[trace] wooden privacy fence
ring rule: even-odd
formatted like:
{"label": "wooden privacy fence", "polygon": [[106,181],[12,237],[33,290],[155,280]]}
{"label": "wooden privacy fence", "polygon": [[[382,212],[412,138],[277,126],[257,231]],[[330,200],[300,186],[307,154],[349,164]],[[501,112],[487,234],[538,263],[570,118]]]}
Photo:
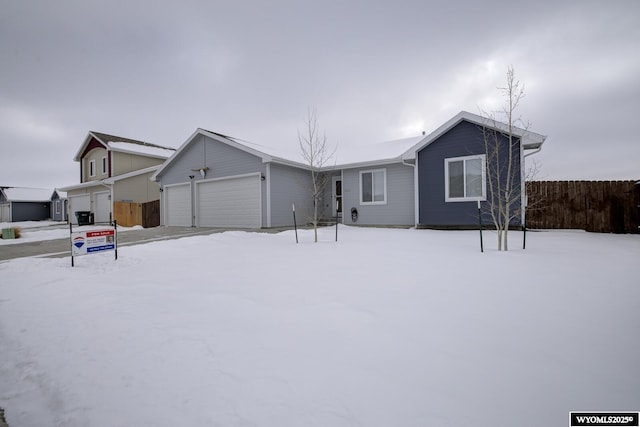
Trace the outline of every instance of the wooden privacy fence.
{"label": "wooden privacy fence", "polygon": [[145,228],[159,226],[160,224],[160,204],[159,200],[145,203],[119,202],[114,202],[114,218],[119,225],[130,227],[136,225],[141,225]]}
{"label": "wooden privacy fence", "polygon": [[581,229],[594,232],[632,233],[638,233],[640,224],[640,185],[636,185],[636,181],[535,181],[527,183],[528,206],[526,218],[526,224],[528,228],[546,229]]}

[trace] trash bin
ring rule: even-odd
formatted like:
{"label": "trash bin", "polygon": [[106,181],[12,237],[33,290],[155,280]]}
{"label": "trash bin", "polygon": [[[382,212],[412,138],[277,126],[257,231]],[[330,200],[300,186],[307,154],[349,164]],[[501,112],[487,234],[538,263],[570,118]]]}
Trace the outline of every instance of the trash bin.
{"label": "trash bin", "polygon": [[90,225],[91,223],[91,217],[92,215],[90,211],[76,211],[75,213],[77,220],[79,226],[86,225]]}

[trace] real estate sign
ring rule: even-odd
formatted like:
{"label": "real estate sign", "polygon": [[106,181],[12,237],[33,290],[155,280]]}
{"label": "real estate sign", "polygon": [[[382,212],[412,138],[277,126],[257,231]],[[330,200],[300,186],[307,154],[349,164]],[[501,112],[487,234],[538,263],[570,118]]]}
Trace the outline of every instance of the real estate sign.
{"label": "real estate sign", "polygon": [[96,230],[77,232],[71,233],[72,252],[72,256],[78,256],[101,252],[115,250],[116,248],[115,229],[104,229],[102,230]]}

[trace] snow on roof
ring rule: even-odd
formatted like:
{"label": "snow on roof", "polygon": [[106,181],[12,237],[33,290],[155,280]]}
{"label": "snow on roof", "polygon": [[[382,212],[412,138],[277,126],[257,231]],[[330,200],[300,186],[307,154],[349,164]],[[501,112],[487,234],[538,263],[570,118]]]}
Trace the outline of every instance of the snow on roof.
{"label": "snow on roof", "polygon": [[[332,169],[334,165],[344,165],[365,163],[396,159],[400,158],[407,150],[424,138],[424,136],[419,136],[371,144],[345,145],[340,144],[334,145],[328,142],[329,151],[335,149],[333,155],[324,166]],[[298,141],[292,144],[275,148],[232,137],[221,135],[211,131],[207,131],[257,151],[265,155],[278,159],[307,165],[307,161],[303,158]]]}
{"label": "snow on roof", "polygon": [[54,191],[53,189],[35,188],[15,187],[10,187],[3,190],[8,200],[14,202],[36,202],[51,201],[52,196]]}
{"label": "snow on roof", "polygon": [[106,144],[113,150],[141,154],[158,157],[165,158],[165,159],[171,156],[176,150],[171,148],[167,148],[149,144],[141,144],[119,141],[110,141]]}
{"label": "snow on roof", "polygon": [[346,165],[373,162],[396,159],[400,158],[405,152],[425,137],[423,136],[407,138],[371,144],[339,146],[334,156],[335,164],[344,166]]}

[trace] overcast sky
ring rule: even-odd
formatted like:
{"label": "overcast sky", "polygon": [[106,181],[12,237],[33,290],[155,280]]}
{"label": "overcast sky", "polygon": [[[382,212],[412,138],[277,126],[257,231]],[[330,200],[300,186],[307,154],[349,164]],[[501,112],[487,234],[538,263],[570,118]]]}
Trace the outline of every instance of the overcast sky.
{"label": "overcast sky", "polygon": [[501,107],[499,87],[504,85],[507,67],[512,64],[527,93],[519,112],[535,132],[549,136],[541,153],[534,156],[541,163],[540,179],[640,179],[640,144],[637,124],[640,113],[640,1],[609,0],[564,2],[465,1],[454,2],[404,1],[235,1],[187,0],[172,2],[117,0],[95,2],[90,0],[26,1],[0,0],[0,186],[57,187],[79,183],[79,165],[72,159],[90,129],[177,148],[199,127],[271,147],[297,147],[297,130],[303,128],[308,108],[315,108],[329,141],[339,146],[387,141],[432,131],[463,109],[474,113]]}

